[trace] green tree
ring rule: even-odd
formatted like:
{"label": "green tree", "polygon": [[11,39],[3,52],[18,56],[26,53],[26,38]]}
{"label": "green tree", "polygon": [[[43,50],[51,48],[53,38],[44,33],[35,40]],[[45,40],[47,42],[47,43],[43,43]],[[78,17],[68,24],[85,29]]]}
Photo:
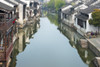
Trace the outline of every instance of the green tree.
{"label": "green tree", "polygon": [[48,8],[54,8],[54,0],[50,0],[50,2],[48,4]]}
{"label": "green tree", "polygon": [[89,22],[90,24],[95,26],[98,27],[98,31],[99,31],[100,23],[100,9],[95,9],[93,13],[92,11],[92,19],[89,20]]}
{"label": "green tree", "polygon": [[55,0],[55,5],[56,11],[60,8],[65,5],[65,1],[63,0]]}
{"label": "green tree", "polygon": [[66,4],[64,0],[50,0],[50,2],[48,4],[48,8],[53,9],[57,10],[56,11],[60,8]]}

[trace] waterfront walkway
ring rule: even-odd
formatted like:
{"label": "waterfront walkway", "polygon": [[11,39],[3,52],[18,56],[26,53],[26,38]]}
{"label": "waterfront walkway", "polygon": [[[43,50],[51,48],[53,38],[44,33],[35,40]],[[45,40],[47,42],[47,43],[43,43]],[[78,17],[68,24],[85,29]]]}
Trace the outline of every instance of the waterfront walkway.
{"label": "waterfront walkway", "polygon": [[[100,38],[93,38],[91,39],[87,39],[90,44],[89,43],[89,48],[98,56],[100,56],[100,55],[97,54],[100,53]],[[93,49],[93,47],[94,47],[94,48]],[[96,51],[96,52],[95,53],[95,51]]]}

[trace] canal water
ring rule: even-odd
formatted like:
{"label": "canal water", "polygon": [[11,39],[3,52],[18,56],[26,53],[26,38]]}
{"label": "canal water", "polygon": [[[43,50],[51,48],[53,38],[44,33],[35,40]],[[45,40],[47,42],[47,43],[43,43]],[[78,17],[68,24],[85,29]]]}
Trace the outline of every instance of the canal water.
{"label": "canal water", "polygon": [[10,67],[94,67],[92,62],[91,64],[91,62],[94,57],[93,53],[88,49],[82,49],[79,44],[78,41],[78,40],[83,37],[81,36],[73,30],[66,25],[57,21],[57,15],[49,15],[46,17],[41,17],[39,22],[38,23],[34,25],[30,25],[26,27],[22,30],[20,30],[18,35],[19,37],[19,39],[15,42],[14,46],[15,45],[12,55],[13,58],[11,62]]}

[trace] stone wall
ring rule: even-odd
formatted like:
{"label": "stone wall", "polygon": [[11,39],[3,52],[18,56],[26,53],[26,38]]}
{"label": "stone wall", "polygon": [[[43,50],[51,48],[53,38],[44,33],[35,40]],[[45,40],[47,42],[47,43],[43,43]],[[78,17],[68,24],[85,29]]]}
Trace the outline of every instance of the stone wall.
{"label": "stone wall", "polygon": [[100,57],[100,53],[99,50],[88,41],[88,46],[91,51],[93,51],[93,52],[96,56]]}

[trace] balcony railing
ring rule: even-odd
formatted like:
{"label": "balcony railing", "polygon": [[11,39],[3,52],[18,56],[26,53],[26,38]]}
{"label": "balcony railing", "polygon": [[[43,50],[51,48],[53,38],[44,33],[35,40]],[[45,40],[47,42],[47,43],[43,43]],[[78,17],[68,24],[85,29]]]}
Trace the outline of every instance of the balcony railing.
{"label": "balcony railing", "polygon": [[[11,44],[9,46],[1,47],[0,48],[0,61],[8,61],[9,58],[13,49],[13,43],[9,43]],[[6,49],[6,50],[5,51],[5,49]]]}
{"label": "balcony railing", "polygon": [[4,53],[5,50],[3,49],[5,48],[0,46],[0,61],[5,61],[6,60],[5,57],[5,51]]}
{"label": "balcony railing", "polygon": [[4,47],[0,47],[0,52],[4,52]]}

